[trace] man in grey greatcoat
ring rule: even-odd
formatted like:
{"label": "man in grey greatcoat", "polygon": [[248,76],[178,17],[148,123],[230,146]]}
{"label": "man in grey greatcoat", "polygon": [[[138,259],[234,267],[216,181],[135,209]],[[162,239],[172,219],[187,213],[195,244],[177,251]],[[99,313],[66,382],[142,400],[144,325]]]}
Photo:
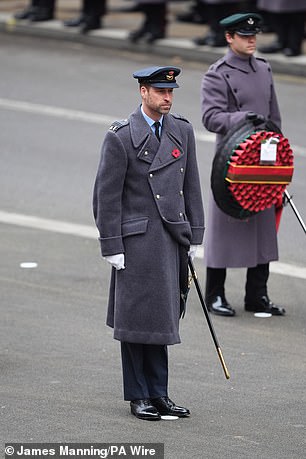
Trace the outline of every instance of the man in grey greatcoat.
{"label": "man in grey greatcoat", "polygon": [[175,405],[168,396],[168,369],[167,346],[180,343],[179,321],[182,310],[181,291],[185,291],[188,271],[188,255],[193,257],[197,245],[202,243],[204,231],[204,216],[193,129],[191,124],[182,116],[169,113],[172,105],[173,88],[177,88],[176,78],[181,69],[174,67],[151,67],[136,72],[132,75],[138,80],[142,104],[126,119],[112,124],[104,139],[94,190],[93,206],[95,219],[99,231],[102,255],[112,266],[107,319],[107,324],[114,329],[114,338],[121,341],[124,399],[130,402],[131,411],[137,418],[147,420],[160,420],[162,415],[185,417],[190,415],[189,409]]}
{"label": "man in grey greatcoat", "polygon": [[[255,13],[234,14],[219,22],[225,29],[225,35],[229,48],[225,56],[212,65],[203,77],[201,90],[202,106],[202,120],[205,127],[210,131],[217,133],[216,149],[229,129],[244,119],[253,118],[270,120],[280,128],[281,120],[270,65],[263,59],[253,56],[256,49],[256,35],[260,30],[261,16]],[[244,304],[247,311],[271,313],[273,315],[283,315],[286,311],[270,301],[267,290],[267,283],[269,275],[269,262],[278,259],[278,249],[274,206],[244,220],[236,219],[221,211],[215,202],[212,193],[210,194],[205,244],[205,263],[207,267],[206,284],[206,297],[207,305],[211,312],[224,316],[235,316],[235,311],[228,302],[225,295],[226,268],[234,268],[243,267],[247,268]]]}

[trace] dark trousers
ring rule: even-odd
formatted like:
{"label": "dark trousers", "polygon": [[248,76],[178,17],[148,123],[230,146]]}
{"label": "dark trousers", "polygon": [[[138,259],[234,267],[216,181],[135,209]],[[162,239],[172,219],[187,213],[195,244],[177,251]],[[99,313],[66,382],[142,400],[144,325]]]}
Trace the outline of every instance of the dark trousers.
{"label": "dark trousers", "polygon": [[210,27],[211,33],[217,36],[216,37],[220,39],[224,39],[224,27],[220,26],[219,21],[225,17],[240,11],[239,7],[238,2],[227,4],[229,3],[212,4],[205,4],[207,21]]}
{"label": "dark trousers", "polygon": [[156,345],[144,344],[121,342],[121,353],[123,377],[124,400],[132,400],[156,398],[167,395],[168,381],[168,353],[166,345]]}
{"label": "dark trousers", "polygon": [[57,0],[39,0],[36,2],[37,6],[41,7],[48,8],[54,12],[56,1]]}
{"label": "dark trousers", "polygon": [[301,52],[302,44],[304,38],[304,34],[305,12],[287,12],[285,13],[276,13],[270,16],[273,18],[273,27],[277,35],[277,39],[283,48],[288,48],[296,52]]}
{"label": "dark trousers", "polygon": [[31,0],[30,5],[30,6],[35,7],[44,7],[52,9],[54,12],[56,0]]}
{"label": "dark trousers", "polygon": [[97,17],[98,17],[102,16],[106,14],[106,0],[83,0],[82,9],[82,13],[84,16]]}
{"label": "dark trousers", "polygon": [[167,21],[167,2],[163,3],[145,3],[141,5],[141,9],[145,16],[144,22],[142,26],[147,32],[158,33],[165,35],[166,31]]}
{"label": "dark trousers", "polygon": [[[267,283],[269,275],[269,263],[265,264],[260,264],[255,267],[249,268],[247,270],[245,289],[245,302],[248,303],[261,298],[262,296],[267,295]],[[225,295],[226,268],[212,268],[208,267],[206,275],[206,284],[205,297],[208,304],[214,297],[219,296],[224,299]]]}

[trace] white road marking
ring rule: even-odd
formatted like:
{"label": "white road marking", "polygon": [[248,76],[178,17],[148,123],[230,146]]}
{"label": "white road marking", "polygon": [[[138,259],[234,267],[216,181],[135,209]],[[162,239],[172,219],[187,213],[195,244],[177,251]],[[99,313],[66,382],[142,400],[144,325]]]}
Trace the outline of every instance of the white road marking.
{"label": "white road marking", "polygon": [[21,214],[12,213],[3,211],[0,211],[0,222],[3,223],[24,227],[49,231],[54,232],[76,236],[88,238],[92,238],[97,239],[98,235],[97,229],[93,226],[72,223],[42,218]]}
{"label": "white road marking", "polygon": [[[93,226],[85,225],[56,220],[47,219],[33,216],[8,212],[4,211],[0,211],[0,223],[15,225],[23,227],[48,231],[74,236],[83,237],[97,240],[98,236],[98,230]],[[272,262],[270,265],[270,272],[273,273],[301,279],[306,279],[306,267],[293,265],[293,264],[277,262]],[[203,245],[197,249],[196,258],[203,259],[204,250]]]}
{"label": "white road marking", "polygon": [[[22,112],[55,117],[70,120],[81,121],[94,124],[110,126],[114,121],[122,119],[122,117],[110,116],[85,111],[68,109],[60,107],[56,107],[47,105],[22,101],[0,98],[0,108]],[[203,130],[195,130],[196,139],[201,142],[215,143],[215,134],[205,132],[203,127]],[[298,156],[306,157],[306,148],[295,145],[291,145],[294,154]]]}
{"label": "white road marking", "polygon": [[57,107],[46,105],[21,101],[0,98],[0,107],[4,109],[9,109],[11,110],[29,113],[50,116],[71,120],[77,120],[95,124],[99,124],[110,125],[116,118],[111,117],[94,113],[87,112],[78,110],[74,110]]}

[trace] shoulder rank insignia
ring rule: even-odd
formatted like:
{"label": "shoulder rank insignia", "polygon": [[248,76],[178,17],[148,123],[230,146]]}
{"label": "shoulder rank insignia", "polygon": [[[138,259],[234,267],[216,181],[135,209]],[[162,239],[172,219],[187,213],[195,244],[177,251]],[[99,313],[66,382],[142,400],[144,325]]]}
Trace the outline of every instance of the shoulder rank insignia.
{"label": "shoulder rank insignia", "polygon": [[124,119],[122,120],[118,120],[113,122],[109,128],[111,131],[115,132],[122,127],[128,124],[129,122],[129,120],[128,119]]}
{"label": "shoulder rank insignia", "polygon": [[190,122],[182,115],[174,113],[171,113],[171,114],[174,118],[182,120],[188,123]]}

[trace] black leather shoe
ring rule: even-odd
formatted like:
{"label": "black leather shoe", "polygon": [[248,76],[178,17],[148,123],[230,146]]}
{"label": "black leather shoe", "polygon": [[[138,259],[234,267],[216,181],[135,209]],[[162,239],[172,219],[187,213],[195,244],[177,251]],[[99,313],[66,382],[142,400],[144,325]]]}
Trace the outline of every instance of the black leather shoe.
{"label": "black leather shoe", "polygon": [[70,19],[63,22],[64,26],[69,27],[78,27],[82,25],[85,21],[85,19],[84,15],[80,15],[80,16],[73,19]]}
{"label": "black leather shoe", "polygon": [[154,407],[149,399],[138,399],[140,400],[135,400],[130,402],[131,409],[131,413],[137,417],[138,419],[145,420],[155,421],[161,419],[160,415],[156,408]]}
{"label": "black leather shoe", "polygon": [[266,296],[262,296],[257,302],[253,303],[245,303],[245,309],[246,311],[257,312],[262,312],[269,313],[273,315],[281,316],[285,315],[286,312],[284,308],[276,305],[270,301],[270,299]]}
{"label": "black leather shoe", "polygon": [[137,43],[147,32],[145,28],[141,27],[140,29],[135,30],[131,32],[130,33],[128,38],[130,42],[135,43]]}
{"label": "black leather shoe", "polygon": [[177,14],[176,19],[177,21],[186,23],[203,24],[207,22],[201,13],[195,9],[193,10],[185,13]]}
{"label": "black leather shoe", "polygon": [[140,29],[130,32],[129,36],[129,40],[133,43],[137,43],[140,39],[143,39],[143,41],[149,44],[151,44],[155,41],[159,39],[165,38],[165,33],[156,29],[157,30],[151,30],[146,27],[141,27]]}
{"label": "black leather shoe", "polygon": [[216,314],[216,315],[227,316],[233,316],[235,315],[235,311],[230,305],[225,298],[223,298],[220,296],[216,296],[216,297],[211,300],[212,301],[207,301],[207,307],[210,312]]}
{"label": "black leather shoe", "polygon": [[214,35],[209,34],[203,37],[193,38],[193,43],[198,46],[203,46],[220,47],[224,47],[228,44],[227,43],[224,37],[217,37]]}
{"label": "black leather shoe", "polygon": [[14,15],[14,18],[18,20],[30,19],[35,13],[37,9],[37,7],[33,6],[29,6],[29,7],[19,12]]}
{"label": "black leather shoe", "polygon": [[84,22],[82,23],[80,31],[83,34],[87,34],[88,32],[102,28],[102,22],[100,18],[98,17],[95,17],[91,18],[86,18]]}
{"label": "black leather shoe", "polygon": [[152,399],[151,400],[152,405],[157,409],[161,416],[162,415],[169,415],[181,417],[186,417],[190,416],[190,411],[186,408],[179,406],[175,405],[175,403],[170,400],[167,396],[163,396],[158,398]]}
{"label": "black leather shoe", "polygon": [[146,43],[151,44],[155,42],[156,40],[165,38],[165,34],[163,32],[159,32],[158,31],[154,32],[149,32],[145,35],[144,40]]}
{"label": "black leather shoe", "polygon": [[262,53],[268,53],[272,54],[277,53],[283,50],[283,45],[277,41],[275,42],[274,42],[269,45],[268,45],[258,48],[258,51]]}
{"label": "black leather shoe", "polygon": [[290,48],[286,48],[283,50],[283,54],[287,57],[293,57],[301,55],[301,51],[299,50],[295,50]]}
{"label": "black leather shoe", "polygon": [[30,21],[34,22],[38,22],[52,20],[54,19],[54,16],[53,9],[51,9],[47,7],[37,7],[33,15],[30,16]]}

